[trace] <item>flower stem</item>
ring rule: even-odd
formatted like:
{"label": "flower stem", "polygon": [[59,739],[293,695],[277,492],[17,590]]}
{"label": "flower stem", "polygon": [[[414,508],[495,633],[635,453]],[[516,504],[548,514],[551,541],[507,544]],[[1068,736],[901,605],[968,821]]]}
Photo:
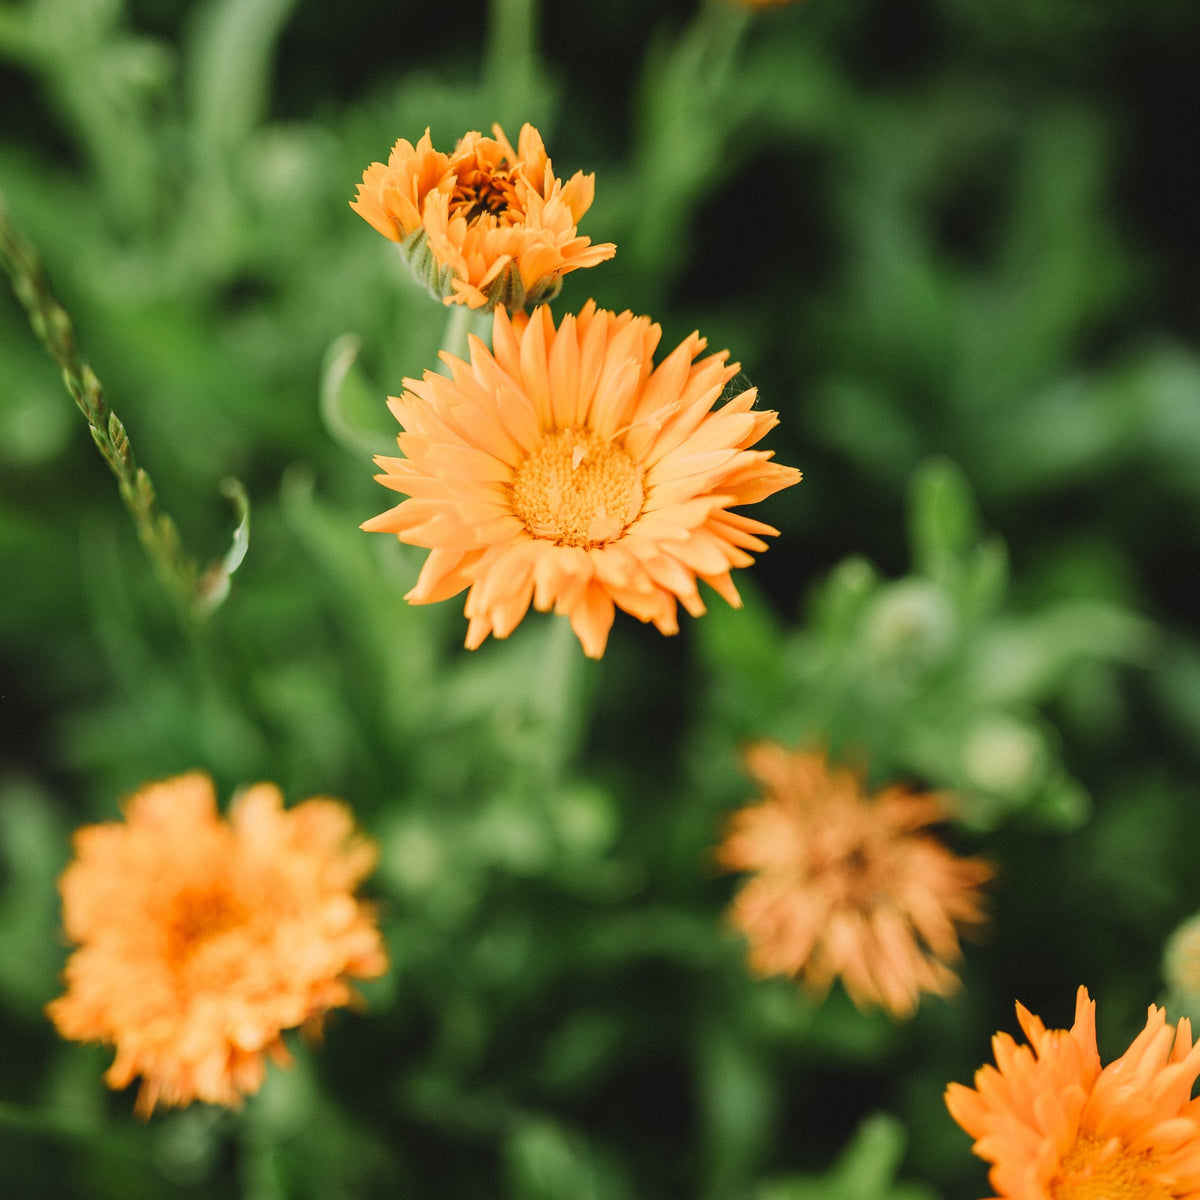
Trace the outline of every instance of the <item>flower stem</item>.
{"label": "flower stem", "polygon": [[243,1200],[286,1200],[287,1193],[283,1183],[278,1152],[273,1140],[258,1134],[246,1134],[244,1129],[240,1147],[239,1173]]}
{"label": "flower stem", "polygon": [[[493,319],[490,313],[482,313],[471,309],[464,304],[450,305],[440,353],[449,354],[461,359],[466,359],[468,355],[470,334],[474,334],[489,343]],[[448,375],[449,370],[444,361],[439,367],[439,371]]]}
{"label": "flower stem", "polygon": [[587,660],[568,619],[564,616],[554,615],[544,622],[547,627],[540,678],[539,697],[544,719],[556,731],[552,744],[551,783],[560,783],[568,765],[578,752],[586,732],[589,698],[585,674]]}
{"label": "flower stem", "polygon": [[108,405],[99,378],[79,354],[71,319],[51,291],[49,280],[33,246],[12,223],[0,197],[0,266],[9,275],[14,293],[26,311],[32,329],[61,371],[64,383],[87,422],[95,444],[117,480],[120,495],[133,520],[140,541],[151,560],[159,578],[189,622],[204,619],[220,604],[229,590],[229,577],[244,557],[249,537],[249,502],[240,481],[224,480],[220,490],[232,501],[238,521],[231,548],[225,557],[201,573],[194,559],[185,554],[175,522],[159,508],[155,487],[147,471],[138,465],[129,435],[119,417]]}
{"label": "flower stem", "polygon": [[692,211],[720,173],[740,103],[737,67],[751,18],[745,6],[725,0],[709,0],[699,5],[688,27],[672,45],[661,45],[647,59],[642,88],[640,144],[636,153],[641,196],[637,222],[627,240],[631,256],[644,272],[646,285],[657,287],[676,270],[687,239],[681,233],[691,220]]}
{"label": "flower stem", "polygon": [[[440,352],[464,359],[467,352],[468,342],[467,338],[471,315],[471,310],[464,304],[450,305]],[[439,369],[448,374],[448,368],[443,364]]]}
{"label": "flower stem", "polygon": [[536,95],[538,60],[536,41],[538,18],[538,0],[490,0],[487,39],[485,54],[485,73],[495,95],[494,106],[500,123],[507,128],[529,116],[528,109]]}

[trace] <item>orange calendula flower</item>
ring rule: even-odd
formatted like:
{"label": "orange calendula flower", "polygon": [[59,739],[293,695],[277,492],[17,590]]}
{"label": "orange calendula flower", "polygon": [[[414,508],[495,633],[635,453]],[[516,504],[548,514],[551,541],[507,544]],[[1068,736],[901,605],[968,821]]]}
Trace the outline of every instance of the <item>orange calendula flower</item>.
{"label": "orange calendula flower", "polygon": [[617,606],[669,635],[677,632],[677,601],[695,616],[705,611],[696,583],[703,579],[733,606],[741,604],[729,569],[748,565],[777,529],[728,510],[759,500],[800,480],[800,471],[770,462],[772,451],[750,450],[778,421],[774,412],[754,410],[753,387],[718,405],[725,385],[738,371],[724,352],[696,359],[707,343],[694,333],[656,367],[651,360],[662,330],[647,318],[598,310],[591,300],[577,316],[567,315],[557,331],[547,308],[511,320],[502,308],[494,312],[493,351],[472,337],[469,363],[444,354],[451,378],[428,372],[389,404],[404,430],[397,439],[404,457],[377,457],[380,483],[411,498],[362,526],[432,550],[407,600],[432,603],[466,590],[467,648],[477,648],[489,634],[506,638],[532,606],[566,615],[588,656],[602,656]]}
{"label": "orange calendula flower", "polygon": [[1188,1019],[1169,1025],[1163,1009],[1150,1005],[1146,1025],[1124,1054],[1102,1069],[1096,1043],[1095,1006],[1084,987],[1079,987],[1073,1028],[1047,1030],[1039,1018],[1017,1003],[1017,1017],[1030,1045],[1019,1045],[1005,1032],[992,1039],[996,1066],[985,1065],[976,1073],[974,1089],[952,1082],[946,1091],[946,1103],[955,1121],[975,1139],[974,1152],[993,1164],[988,1177],[1000,1200],[1200,1200],[1200,1099],[1191,1099],[1192,1086],[1200,1072],[1200,1046],[1193,1046]]}
{"label": "orange calendula flower", "polygon": [[157,1103],[183,1105],[197,1099],[231,1106],[260,1086],[267,1056],[287,1062],[281,1031],[300,1025],[317,1032],[325,1012],[356,998],[347,980],[381,975],[387,959],[371,910],[352,895],[375,862],[375,847],[356,833],[348,807],[328,798],[309,799],[284,812],[280,792],[273,784],[256,784],[235,797],[228,822],[218,815],[212,781],[204,774],[192,773],[145,786],[126,802],[124,821],[83,827],[75,834],[75,857],[60,879],[66,933],[78,946],[65,965],[66,992],[46,1009],[63,1037],[114,1043],[117,1055],[105,1078],[114,1089],[143,1077],[136,1108],[147,1115]]}
{"label": "orange calendula flower", "polygon": [[433,149],[428,129],[415,147],[404,138],[396,142],[386,164],[377,162],[368,166],[351,206],[384,236],[397,243],[417,278],[446,303],[462,303],[474,308],[504,307],[513,312],[557,296],[564,273],[603,262],[616,252],[613,244],[592,245],[589,238],[577,235],[577,224],[594,199],[594,176],[577,173],[565,184],[555,176],[540,134],[532,125],[524,124],[515,150],[498,125],[493,127],[494,139],[468,132],[449,155]]}
{"label": "orange calendula flower", "polygon": [[852,772],[831,767],[822,754],[795,752],[765,741],[751,747],[744,758],[748,771],[766,791],[766,798],[733,814],[716,860],[726,869],[753,872],[734,898],[730,919],[749,941],[749,967],[758,974],[794,976],[819,995],[838,977],[859,1007],[878,1004],[900,1018],[913,1014],[921,992],[948,995],[959,983],[949,964],[959,957],[958,926],[983,920],[980,886],[994,873],[987,863],[954,855],[924,829],[948,815],[939,797],[892,786],[870,799]]}

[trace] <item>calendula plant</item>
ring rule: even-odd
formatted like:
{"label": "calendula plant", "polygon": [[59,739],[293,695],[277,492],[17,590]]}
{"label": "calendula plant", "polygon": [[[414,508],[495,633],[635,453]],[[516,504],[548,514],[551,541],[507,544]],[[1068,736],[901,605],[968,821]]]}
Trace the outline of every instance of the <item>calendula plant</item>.
{"label": "calendula plant", "polygon": [[[25,1196],[299,1200],[407,1195],[543,1200],[958,1200],[1190,1194],[1195,827],[1200,649],[1190,572],[1197,483],[1196,221],[1189,141],[1199,14],[1172,0],[1138,6],[726,2],[324,8],[281,0],[12,0],[0,6],[0,185],[8,203],[0,307],[0,766],[0,1139],[6,1191]],[[230,542],[216,481],[238,477],[254,504],[254,543],[216,611],[233,563],[202,565]]]}
{"label": "calendula plant", "polygon": [[1009,557],[1001,540],[983,535],[972,496],[959,469],[944,461],[931,461],[912,479],[908,517],[914,567],[904,578],[886,581],[872,565],[857,556],[839,565],[813,596],[804,628],[783,631],[760,605],[754,630],[716,620],[703,633],[714,680],[715,720],[728,730],[821,744],[851,758],[860,757],[882,776],[908,772],[954,792],[957,817],[985,827],[1019,814],[1068,829],[1086,820],[1090,801],[1062,764],[1054,731],[1038,709],[1057,694],[1071,668],[1082,661],[1135,664],[1149,661],[1157,641],[1154,625],[1118,604],[1068,599],[1025,614],[1009,605]]}

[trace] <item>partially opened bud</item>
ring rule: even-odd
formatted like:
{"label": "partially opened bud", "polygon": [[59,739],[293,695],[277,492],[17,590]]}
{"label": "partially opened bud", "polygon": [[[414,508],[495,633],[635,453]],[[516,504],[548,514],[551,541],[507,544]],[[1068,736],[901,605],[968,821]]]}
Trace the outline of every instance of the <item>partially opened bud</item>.
{"label": "partially opened bud", "polygon": [[563,274],[607,260],[616,252],[612,243],[596,245],[577,234],[577,222],[592,204],[595,177],[578,173],[565,184],[555,176],[538,130],[526,123],[515,150],[497,125],[492,138],[468,132],[449,155],[433,149],[428,129],[415,147],[403,138],[396,143],[386,163],[370,164],[351,206],[378,231],[396,243],[419,282],[447,304],[459,303],[488,312],[500,306],[513,313],[551,299],[559,293]]}

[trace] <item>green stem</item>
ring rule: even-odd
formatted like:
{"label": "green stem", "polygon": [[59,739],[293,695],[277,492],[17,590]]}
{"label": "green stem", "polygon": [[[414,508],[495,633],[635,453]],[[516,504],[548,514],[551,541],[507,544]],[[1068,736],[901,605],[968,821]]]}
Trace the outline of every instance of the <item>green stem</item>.
{"label": "green stem", "polygon": [[[464,304],[455,304],[450,306],[440,351],[462,359],[466,357],[468,346],[468,333],[471,317],[471,310]],[[438,369],[448,374],[448,369],[443,362]]]}
{"label": "green stem", "polygon": [[129,435],[119,417],[108,405],[98,377],[78,352],[72,320],[52,293],[47,275],[33,247],[12,223],[0,197],[0,265],[10,277],[14,293],[26,311],[32,329],[61,370],[64,383],[84,417],[97,448],[117,480],[119,493],[133,520],[139,538],[160,579],[188,621],[201,620],[220,604],[229,588],[229,577],[244,557],[249,531],[249,505],[243,486],[235,480],[224,481],[221,488],[234,505],[239,522],[228,554],[201,574],[196,562],[184,553],[176,524],[159,506],[155,487],[147,471],[138,465]]}
{"label": "green stem", "polygon": [[735,0],[707,0],[698,7],[687,29],[669,46],[662,44],[647,57],[641,88],[642,130],[636,155],[641,197],[637,222],[627,240],[630,257],[645,273],[644,287],[656,292],[679,266],[693,209],[722,171],[739,117],[738,64],[752,14]]}
{"label": "green stem", "polygon": [[274,1140],[256,1131],[248,1132],[243,1127],[240,1142],[239,1175],[243,1200],[287,1200],[287,1193],[283,1183],[279,1155]]}
{"label": "green stem", "polygon": [[497,118],[511,136],[516,130],[508,128],[528,115],[527,109],[535,95],[538,66],[538,53],[536,44],[538,21],[538,0],[490,0],[485,63],[485,72],[494,94]]}
{"label": "green stem", "polygon": [[578,751],[585,732],[588,701],[587,659],[567,617],[554,615],[546,621],[547,630],[541,670],[538,675],[540,694],[537,703],[548,726],[554,730],[551,758],[552,783],[557,783]]}
{"label": "green stem", "polygon": [[[473,333],[489,344],[493,319],[492,315],[468,308],[465,304],[455,304],[450,307],[440,352],[449,354],[461,359],[467,359],[469,350],[468,336]],[[449,374],[449,370],[445,363],[441,362],[438,369],[443,374]]]}

